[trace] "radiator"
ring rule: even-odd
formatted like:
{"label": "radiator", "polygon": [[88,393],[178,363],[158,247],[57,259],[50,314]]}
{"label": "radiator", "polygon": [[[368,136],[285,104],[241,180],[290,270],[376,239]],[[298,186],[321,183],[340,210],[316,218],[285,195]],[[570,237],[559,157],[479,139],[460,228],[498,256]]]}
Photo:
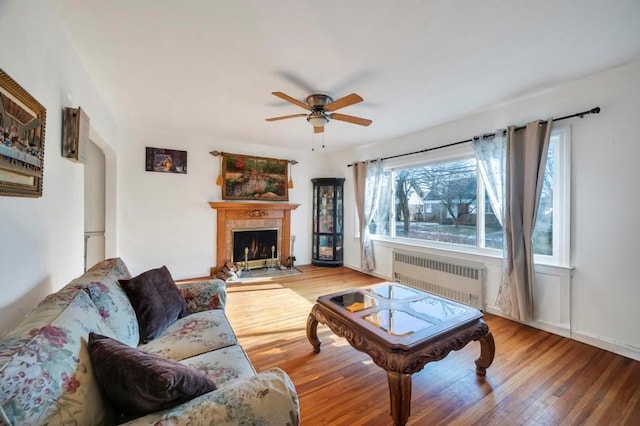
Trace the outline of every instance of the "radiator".
{"label": "radiator", "polygon": [[393,281],[435,294],[479,309],[484,311],[484,303],[483,292],[486,273],[486,267],[482,264],[463,261],[434,256],[428,254],[398,250],[393,250]]}

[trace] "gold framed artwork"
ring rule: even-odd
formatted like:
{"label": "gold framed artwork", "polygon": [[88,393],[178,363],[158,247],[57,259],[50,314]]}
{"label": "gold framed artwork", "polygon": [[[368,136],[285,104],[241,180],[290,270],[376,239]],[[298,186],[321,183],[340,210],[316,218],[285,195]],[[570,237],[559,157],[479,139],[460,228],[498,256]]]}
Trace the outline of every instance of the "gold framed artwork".
{"label": "gold framed artwork", "polygon": [[277,201],[288,201],[288,160],[284,160],[235,154],[222,153],[222,175],[223,179],[222,190],[222,200],[254,200]]}
{"label": "gold framed artwork", "polygon": [[0,195],[9,196],[32,197],[42,197],[46,109],[23,88],[0,68]]}

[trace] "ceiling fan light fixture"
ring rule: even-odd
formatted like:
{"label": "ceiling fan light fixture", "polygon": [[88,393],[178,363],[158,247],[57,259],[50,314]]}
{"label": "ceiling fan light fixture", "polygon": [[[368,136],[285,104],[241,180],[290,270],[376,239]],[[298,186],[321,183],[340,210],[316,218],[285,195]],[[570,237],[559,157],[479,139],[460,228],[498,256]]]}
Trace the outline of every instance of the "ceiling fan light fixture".
{"label": "ceiling fan light fixture", "polygon": [[315,111],[317,112],[313,112],[307,116],[307,120],[312,126],[317,127],[321,127],[326,126],[324,125],[328,123],[329,119],[321,112],[319,111]]}

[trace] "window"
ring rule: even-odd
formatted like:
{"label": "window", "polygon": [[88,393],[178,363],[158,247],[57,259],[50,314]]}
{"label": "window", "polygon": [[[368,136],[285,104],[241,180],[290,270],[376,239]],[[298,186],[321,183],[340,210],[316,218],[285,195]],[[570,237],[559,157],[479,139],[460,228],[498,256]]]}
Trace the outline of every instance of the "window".
{"label": "window", "polygon": [[[474,249],[495,254],[503,247],[502,228],[492,209],[477,167],[471,146],[455,155],[443,155],[418,164],[398,163],[388,166],[383,177],[381,199],[377,213],[370,227],[370,234],[397,240],[458,250]],[[567,126],[552,130],[544,182],[533,238],[533,244],[537,262],[560,264],[568,264],[569,192],[569,134]]]}

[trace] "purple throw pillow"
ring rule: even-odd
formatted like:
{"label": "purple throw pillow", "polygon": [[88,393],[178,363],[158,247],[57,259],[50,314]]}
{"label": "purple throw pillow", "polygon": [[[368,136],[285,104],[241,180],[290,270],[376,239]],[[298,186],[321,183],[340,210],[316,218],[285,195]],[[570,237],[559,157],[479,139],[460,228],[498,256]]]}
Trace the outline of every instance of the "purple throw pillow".
{"label": "purple throw pillow", "polygon": [[98,381],[108,397],[125,418],[132,418],[173,407],[216,389],[216,384],[200,372],[172,360],[138,350],[109,337],[94,333],[89,333],[88,347],[93,369]]}
{"label": "purple throw pillow", "polygon": [[131,279],[122,279],[118,281],[127,295],[137,317],[140,331],[140,343],[146,343],[162,334],[166,328],[180,318],[188,314],[186,302],[167,268],[163,267],[147,271]]}

